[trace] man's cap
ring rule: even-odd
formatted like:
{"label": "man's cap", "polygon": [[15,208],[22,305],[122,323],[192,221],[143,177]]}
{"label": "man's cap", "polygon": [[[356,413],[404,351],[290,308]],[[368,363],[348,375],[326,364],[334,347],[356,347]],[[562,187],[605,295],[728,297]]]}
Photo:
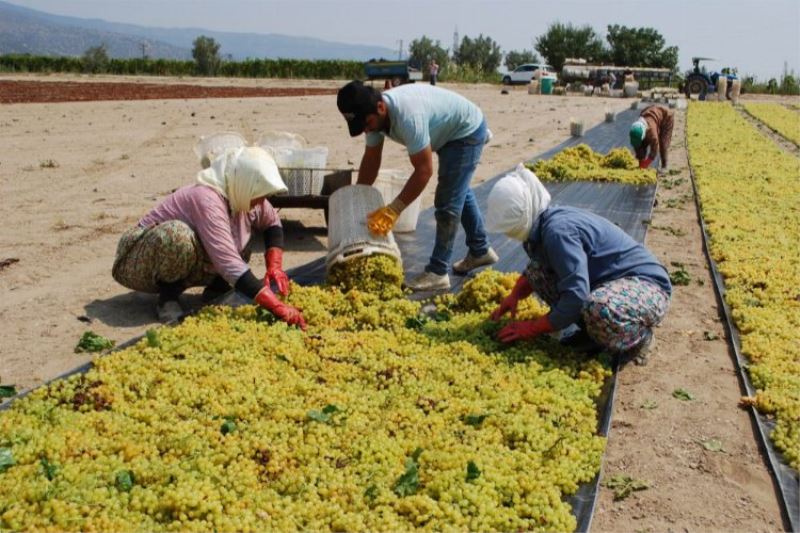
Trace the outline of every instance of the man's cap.
{"label": "man's cap", "polygon": [[636,120],[631,126],[629,134],[631,143],[634,148],[639,148],[642,144],[645,137],[646,129],[646,124],[640,120]]}
{"label": "man's cap", "polygon": [[360,135],[365,130],[365,120],[367,115],[377,111],[377,103],[380,99],[380,93],[371,87],[364,85],[360,80],[354,80],[347,84],[338,91],[337,100],[337,104],[338,108],[345,118],[348,124],[349,132],[352,137]]}

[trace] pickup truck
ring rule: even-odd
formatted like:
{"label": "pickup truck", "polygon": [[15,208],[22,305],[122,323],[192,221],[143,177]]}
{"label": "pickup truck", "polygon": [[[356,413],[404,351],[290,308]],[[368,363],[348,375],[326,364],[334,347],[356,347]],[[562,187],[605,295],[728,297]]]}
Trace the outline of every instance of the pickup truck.
{"label": "pickup truck", "polygon": [[422,72],[408,61],[402,61],[372,60],[364,63],[364,70],[367,79],[372,80],[381,79],[392,80],[392,85],[398,85],[404,83],[411,83],[422,80]]}

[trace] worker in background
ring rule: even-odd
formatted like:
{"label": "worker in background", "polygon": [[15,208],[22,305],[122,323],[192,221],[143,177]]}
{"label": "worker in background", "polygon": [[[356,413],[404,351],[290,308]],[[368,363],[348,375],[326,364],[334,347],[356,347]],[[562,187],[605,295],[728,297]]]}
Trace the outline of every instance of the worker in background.
{"label": "worker in background", "polygon": [[626,69],[623,73],[624,79],[623,77],[623,82],[626,83],[630,83],[635,82],[635,78],[633,73],[630,69]]}
{"label": "worker in background", "polygon": [[429,68],[430,84],[435,86],[437,82],[439,69],[439,65],[436,62],[432,57]]}
{"label": "worker in background", "polygon": [[[178,298],[188,287],[205,286],[203,301],[207,302],[231,290],[232,286],[285,322],[306,329],[301,311],[279,300],[271,288],[273,282],[281,295],[289,295],[289,280],[282,267],[283,243],[283,230],[276,211],[266,198],[271,195],[287,191],[273,159],[260,147],[230,149],[210,162],[210,167],[198,172],[196,183],[177,189],[140,220],[137,225],[125,232],[120,239],[112,272],[114,279],[127,288],[138,291],[158,294],[157,315],[162,322],[174,321],[184,313]],[[247,264],[251,237],[254,232],[263,232],[267,271],[263,281],[256,278]]]}
{"label": "worker in background", "polygon": [[564,206],[550,207],[550,195],[535,175],[520,164],[515,171],[500,179],[489,193],[486,225],[491,232],[501,232],[522,243],[530,261],[511,293],[490,316],[495,322],[508,312],[513,319],[519,301],[535,293],[551,307],[548,314],[536,320],[511,322],[499,331],[498,339],[505,343],[529,339],[577,325],[580,330],[564,344],[580,345],[585,349],[606,350],[619,355],[621,363],[631,360],[643,365],[654,344],[653,327],[661,322],[669,306],[671,286],[667,271],[648,250],[607,219],[578,208]]}
{"label": "worker in background", "polygon": [[640,112],[640,116],[631,126],[629,134],[631,143],[635,150],[636,157],[639,161],[640,168],[648,168],[658,155],[660,156],[661,166],[661,173],[665,172],[668,166],[668,152],[672,136],[674,121],[674,111],[662,106],[653,105]]}
{"label": "worker in background", "polygon": [[470,183],[480,159],[483,147],[490,137],[482,111],[476,105],[456,93],[430,85],[412,84],[404,85],[383,93],[358,81],[352,81],[338,91],[337,106],[346,119],[350,135],[354,137],[366,132],[366,144],[359,168],[357,184],[373,185],[380,169],[384,139],[388,137],[406,147],[414,170],[401,192],[391,203],[369,214],[367,224],[372,233],[385,236],[392,228],[403,210],[421,194],[433,174],[433,153],[438,155],[438,180],[434,200],[436,227],[435,242],[429,262],[424,271],[409,281],[408,287],[417,291],[447,289],[451,286],[448,273],[454,243],[459,222],[465,230],[468,255],[453,265],[453,272],[463,275],[475,268],[495,263],[499,257],[489,245],[483,219]]}

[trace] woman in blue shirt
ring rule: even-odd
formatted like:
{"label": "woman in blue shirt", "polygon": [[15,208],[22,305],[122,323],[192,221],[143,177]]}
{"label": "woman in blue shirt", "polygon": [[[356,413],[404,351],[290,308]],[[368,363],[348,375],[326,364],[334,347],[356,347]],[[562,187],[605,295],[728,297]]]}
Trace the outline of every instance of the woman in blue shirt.
{"label": "woman in blue shirt", "polygon": [[550,313],[536,320],[512,322],[499,331],[498,337],[503,342],[513,342],[560,330],[576,323],[593,342],[614,353],[624,353],[638,362],[644,362],[648,351],[653,347],[653,327],[661,322],[669,306],[671,287],[667,271],[649,251],[608,220],[584,210],[571,207],[549,207],[550,195],[533,173],[521,165],[515,171],[500,180],[491,191],[488,199],[487,228],[493,232],[501,232],[522,242],[530,261],[511,293],[491,315],[492,320],[499,320],[507,311],[514,317],[519,300],[536,292],[550,307]]}

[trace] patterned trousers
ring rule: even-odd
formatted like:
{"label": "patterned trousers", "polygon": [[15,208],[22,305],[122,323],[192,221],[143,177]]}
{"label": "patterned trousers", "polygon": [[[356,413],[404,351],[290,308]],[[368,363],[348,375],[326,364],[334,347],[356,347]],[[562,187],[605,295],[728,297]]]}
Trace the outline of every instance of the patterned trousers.
{"label": "patterned trousers", "polygon": [[182,282],[187,287],[208,285],[216,275],[214,268],[196,233],[184,222],[174,220],[165,222],[149,228],[134,227],[125,232],[120,239],[112,272],[114,279],[122,285],[133,290],[149,293],[159,293],[159,283],[169,283]]}
{"label": "patterned trousers", "polygon": [[[637,277],[626,277],[604,283],[591,290],[588,300],[584,303],[581,313],[587,334],[596,342],[612,352],[623,352],[639,344],[663,318],[669,306],[670,298],[666,292],[654,283]],[[558,301],[557,280],[554,272],[547,270],[537,261],[531,261],[525,273],[534,291],[551,307]]]}

